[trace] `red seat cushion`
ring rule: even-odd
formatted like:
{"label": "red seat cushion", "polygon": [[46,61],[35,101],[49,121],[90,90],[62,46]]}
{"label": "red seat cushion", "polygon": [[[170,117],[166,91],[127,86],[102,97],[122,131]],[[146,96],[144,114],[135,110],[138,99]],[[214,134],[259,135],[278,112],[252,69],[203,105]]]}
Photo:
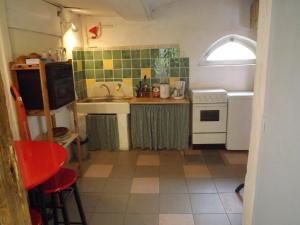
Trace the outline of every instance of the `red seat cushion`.
{"label": "red seat cushion", "polygon": [[46,193],[53,193],[62,191],[68,188],[73,185],[76,181],[77,179],[77,175],[75,171],[71,169],[63,168],[59,170],[58,173],[43,184],[43,191]]}
{"label": "red seat cushion", "polygon": [[33,225],[42,225],[42,220],[41,216],[39,212],[33,209],[30,209],[30,213],[32,224]]}

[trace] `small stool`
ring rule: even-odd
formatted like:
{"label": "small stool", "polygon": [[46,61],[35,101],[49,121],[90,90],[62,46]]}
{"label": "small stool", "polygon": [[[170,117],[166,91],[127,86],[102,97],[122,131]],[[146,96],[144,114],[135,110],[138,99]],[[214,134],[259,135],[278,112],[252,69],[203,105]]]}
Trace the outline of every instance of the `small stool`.
{"label": "small stool", "polygon": [[41,216],[39,212],[33,209],[30,209],[30,214],[32,225],[42,225],[42,220]]}
{"label": "small stool", "polygon": [[[71,169],[61,168],[55,176],[51,178],[46,182],[44,183],[43,188],[43,192],[46,194],[50,194],[53,212],[54,222],[55,225],[59,224],[58,220],[57,209],[61,208],[64,222],[65,225],[74,224],[80,224],[87,225],[85,215],[82,206],[80,198],[76,184],[77,179],[77,175],[75,171]],[[64,198],[63,193],[65,191],[69,191],[73,192],[82,223],[74,222],[70,222],[65,202],[66,199]],[[57,200],[57,196],[59,199],[61,207],[58,207]]]}

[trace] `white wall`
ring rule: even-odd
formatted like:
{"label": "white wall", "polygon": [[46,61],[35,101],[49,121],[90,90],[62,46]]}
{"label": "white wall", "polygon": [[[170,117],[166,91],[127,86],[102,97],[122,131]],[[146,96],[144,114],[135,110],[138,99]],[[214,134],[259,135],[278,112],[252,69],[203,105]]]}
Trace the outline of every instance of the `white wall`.
{"label": "white wall", "polygon": [[233,66],[211,67],[201,67],[198,65],[202,56],[210,45],[222,36],[234,33],[246,36],[255,39],[255,33],[250,30],[250,7],[252,0],[187,0],[183,1],[176,1],[172,4],[165,5],[153,12],[152,19],[148,22],[129,22],[117,17],[107,18],[83,17],[83,28],[85,29],[100,22],[104,25],[113,25],[113,27],[104,27],[102,38],[95,40],[87,40],[84,34],[86,46],[95,47],[129,46],[171,44],[179,44],[182,56],[190,57],[190,71],[191,75],[190,84],[194,87],[223,87],[229,90],[252,90],[255,66],[231,67]]}
{"label": "white wall", "polygon": [[[260,76],[255,85],[259,88],[255,98],[254,112],[259,111],[264,112],[261,115],[254,113],[254,126],[263,128],[261,129],[252,130],[252,135],[246,184],[245,201],[245,225],[296,225],[300,224],[300,216],[299,212],[300,206],[300,181],[299,177],[300,165],[299,137],[300,131],[300,121],[299,116],[300,106],[299,101],[300,91],[299,86],[300,82],[299,69],[300,47],[299,37],[300,35],[300,2],[297,0],[281,1],[277,0],[270,0],[261,2],[260,19],[260,26],[266,22],[264,27],[259,28],[258,41],[262,41],[260,48],[268,52],[263,53],[264,57],[259,63],[257,76]],[[268,16],[271,14],[270,37],[268,33]],[[264,38],[259,36],[264,34]]]}
{"label": "white wall", "polygon": [[[67,30],[62,30],[60,24],[60,19],[57,15],[58,8],[43,1],[39,0],[6,0],[6,12],[7,16],[10,41],[14,60],[20,55],[27,55],[33,52],[41,53],[46,52],[50,49],[54,52],[58,48],[63,46],[78,47],[82,47],[83,42],[82,39],[81,28],[76,34],[71,31],[68,31],[69,38],[66,38],[64,34]],[[33,138],[37,137],[41,132],[45,132],[46,127],[44,121],[41,117],[28,117],[29,127]],[[64,109],[56,115],[57,122],[58,126],[65,126],[70,127],[71,122],[68,110]],[[79,16],[69,13],[69,18],[73,21],[77,23],[79,28],[81,27]],[[71,58],[72,49],[68,48],[67,53],[68,57]],[[73,42],[72,46],[68,45],[71,40]]]}

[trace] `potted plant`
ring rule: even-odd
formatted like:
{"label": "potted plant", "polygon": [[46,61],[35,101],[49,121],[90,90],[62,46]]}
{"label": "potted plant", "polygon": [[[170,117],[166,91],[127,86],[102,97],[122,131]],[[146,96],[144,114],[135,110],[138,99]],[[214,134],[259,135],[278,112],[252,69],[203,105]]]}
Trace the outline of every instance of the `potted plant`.
{"label": "potted plant", "polygon": [[163,53],[161,58],[159,58],[155,59],[154,68],[155,72],[159,75],[160,79],[160,97],[163,98],[167,98],[170,96],[169,77],[168,71],[170,64],[169,58],[168,58],[166,53]]}

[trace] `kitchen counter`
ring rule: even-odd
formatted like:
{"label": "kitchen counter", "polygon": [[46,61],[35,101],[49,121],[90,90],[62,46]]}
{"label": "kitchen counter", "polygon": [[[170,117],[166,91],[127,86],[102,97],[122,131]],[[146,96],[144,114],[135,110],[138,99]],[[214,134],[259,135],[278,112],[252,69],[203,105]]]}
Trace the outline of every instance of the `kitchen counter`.
{"label": "kitchen counter", "polygon": [[134,97],[133,99],[127,100],[129,104],[134,105],[152,104],[156,104],[154,105],[161,104],[190,104],[190,100],[185,98],[183,99],[175,99],[171,98],[165,99],[150,97],[139,97],[141,98]]}

